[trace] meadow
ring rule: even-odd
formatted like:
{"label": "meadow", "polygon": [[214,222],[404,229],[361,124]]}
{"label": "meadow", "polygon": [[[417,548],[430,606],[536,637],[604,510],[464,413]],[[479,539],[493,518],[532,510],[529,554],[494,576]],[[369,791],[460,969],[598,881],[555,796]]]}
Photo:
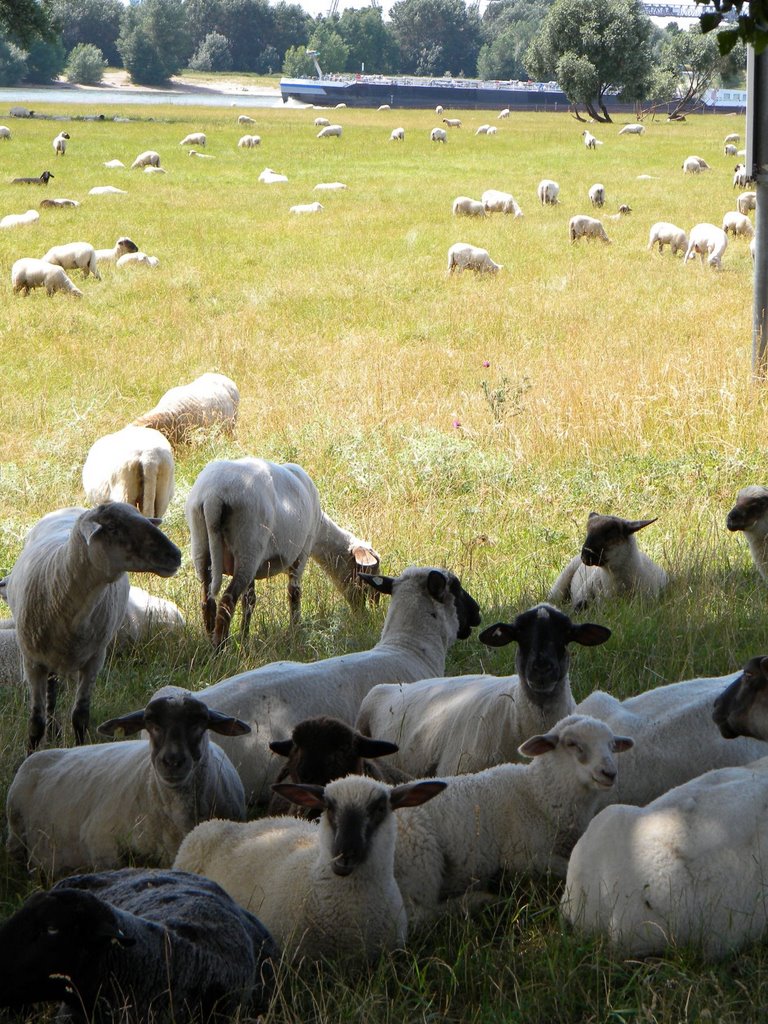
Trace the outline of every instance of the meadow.
{"label": "meadow", "polygon": [[[443,145],[429,142],[434,112],[342,110],[329,114],[345,126],[342,139],[317,140],[312,109],[251,109],[256,126],[237,126],[237,109],[130,107],[130,123],[76,120],[82,110],[51,103],[45,111],[71,121],[10,121],[13,141],[0,144],[0,215],[36,207],[46,195],[80,199],[79,209],[43,210],[38,226],[0,233],[2,412],[0,452],[0,576],[11,569],[30,526],[52,509],[84,502],[79,473],[90,444],[151,408],[164,391],[212,369],[229,375],[241,389],[240,419],[235,439],[210,434],[177,454],[176,493],[163,526],[188,557],[183,501],[198,472],[210,459],[255,455],[306,467],[333,518],[371,540],[391,576],[412,564],[449,566],[480,603],[485,626],[538,602],[581,543],[588,511],[659,520],[640,534],[640,546],[668,569],[673,581],[658,603],[628,600],[606,603],[582,616],[614,630],[606,646],[574,651],[572,678],[577,701],[598,686],[621,696],[693,676],[726,674],[767,648],[766,595],[741,538],[727,533],[724,520],[740,486],[766,481],[767,394],[751,375],[752,266],[746,241],[729,241],[721,272],[646,250],[649,226],[661,219],[689,228],[734,208],[733,158],[723,156],[723,137],[744,128],[743,118],[706,114],[675,124],[648,121],[644,137],[618,136],[620,124],[589,126],[604,145],[590,152],[580,143],[583,126],[567,114],[518,114],[497,123],[495,111],[458,112],[464,123]],[[560,1022],[758,1022],[768,1001],[768,957],[760,945],[714,966],[681,949],[651,962],[624,961],[566,931],[557,913],[561,884],[551,879],[509,879],[481,918],[447,920],[371,970],[352,976],[331,965],[280,969],[278,994],[264,1024]],[[306,573],[302,626],[290,630],[284,577],[260,585],[250,638],[212,656],[202,629],[198,585],[187,556],[176,578],[135,582],[180,604],[189,623],[182,642],[157,641],[110,658],[95,690],[92,722],[139,707],[167,681],[195,688],[278,658],[309,660],[369,647],[377,640],[386,608],[350,611],[316,567]],[[105,271],[103,282],[85,280],[83,300],[12,295],[9,268],[19,256],[40,256],[53,244],[82,239],[107,248],[122,234],[161,260],[157,270]],[[9,688],[0,691],[0,800],[26,748],[26,694]],[[609,245],[568,242],[567,219],[590,209],[586,189],[597,180],[606,186]],[[478,197],[488,187],[513,192],[526,216],[454,220],[450,205],[457,194]],[[447,672],[513,672],[514,650],[490,651],[474,639],[456,644]],[[446,249],[457,240],[481,245],[504,267],[498,275],[446,275]],[[0,854],[0,913],[7,916],[36,885]],[[160,151],[165,176],[102,167],[150,148]],[[190,130],[208,133],[207,159],[191,159],[178,143]],[[560,182],[560,205],[541,208],[535,188],[543,176]],[[47,168],[56,176],[46,189],[5,184]],[[680,164],[691,153],[707,159],[711,172],[683,177]],[[289,206],[319,198],[326,208],[317,216],[290,216]],[[62,127],[72,135],[66,157],[55,161],[50,141]],[[289,176],[288,184],[265,186],[256,180],[265,165]],[[128,195],[91,197],[87,190],[103,183],[126,189]],[[244,130],[262,135],[257,150],[235,148]],[[345,192],[313,193],[316,182],[344,181]],[[473,135],[484,121],[500,125],[496,137]],[[608,220],[621,202],[633,207],[628,218]],[[405,128],[404,144],[388,141],[395,126]]]}

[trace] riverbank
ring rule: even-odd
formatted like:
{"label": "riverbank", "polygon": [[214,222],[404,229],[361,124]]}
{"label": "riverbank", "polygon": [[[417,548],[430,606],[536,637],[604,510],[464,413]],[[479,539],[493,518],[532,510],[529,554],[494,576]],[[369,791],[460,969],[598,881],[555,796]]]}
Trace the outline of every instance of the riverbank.
{"label": "riverbank", "polygon": [[70,83],[62,76],[49,88],[71,90],[75,93],[85,93],[95,95],[112,94],[116,92],[132,93],[137,92],[165,94],[169,93],[192,94],[198,93],[240,97],[247,96],[280,97],[280,86],[268,86],[250,81],[246,78],[219,76],[204,77],[181,75],[174,76],[163,86],[153,87],[134,83],[125,69],[109,69],[104,74],[102,83],[93,86],[79,85]]}

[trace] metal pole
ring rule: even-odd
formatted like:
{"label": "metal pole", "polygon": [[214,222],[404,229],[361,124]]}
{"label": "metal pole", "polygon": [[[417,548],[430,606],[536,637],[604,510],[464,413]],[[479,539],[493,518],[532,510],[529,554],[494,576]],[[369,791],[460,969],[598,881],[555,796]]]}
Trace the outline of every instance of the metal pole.
{"label": "metal pole", "polygon": [[752,46],[748,46],[748,94],[746,148],[746,165],[748,173],[754,178],[756,195],[753,321],[752,372],[755,379],[764,380],[768,379],[768,368],[766,354],[768,347],[768,51],[756,55]]}

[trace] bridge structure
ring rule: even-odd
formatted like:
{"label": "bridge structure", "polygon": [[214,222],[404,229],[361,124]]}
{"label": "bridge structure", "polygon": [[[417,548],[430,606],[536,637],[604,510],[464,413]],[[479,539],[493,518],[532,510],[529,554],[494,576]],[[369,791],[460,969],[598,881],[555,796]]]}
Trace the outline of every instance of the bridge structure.
{"label": "bridge structure", "polygon": [[[714,13],[715,8],[693,3],[669,3],[647,2],[643,0],[642,5],[644,12],[650,17],[657,17],[683,19],[691,19],[698,18],[704,13]],[[735,10],[722,14],[725,21],[732,20],[737,16],[737,12]]]}

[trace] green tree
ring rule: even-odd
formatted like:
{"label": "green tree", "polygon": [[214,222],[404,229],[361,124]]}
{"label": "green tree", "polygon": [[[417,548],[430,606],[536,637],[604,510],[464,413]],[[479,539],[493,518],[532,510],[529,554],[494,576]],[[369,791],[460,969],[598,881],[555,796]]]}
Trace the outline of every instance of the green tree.
{"label": "green tree", "polygon": [[325,18],[319,20],[309,40],[308,49],[318,51],[319,55],[318,60],[324,73],[337,73],[345,70],[350,50],[336,29],[334,20]]}
{"label": "green tree", "polygon": [[670,27],[662,36],[657,51],[649,95],[656,102],[673,103],[670,116],[677,117],[699,107],[705,92],[717,83],[724,64],[715,36],[705,36],[696,26],[689,31],[674,30]]}
{"label": "green tree", "polygon": [[190,53],[189,40],[184,21],[184,10],[181,0],[142,0],[125,10],[117,47],[126,68],[134,81],[150,85],[161,84],[181,69],[186,63]]}
{"label": "green tree", "polygon": [[15,44],[11,42],[5,37],[0,34],[0,86],[10,86],[19,83],[25,76],[27,69],[27,53]]}
{"label": "green tree", "polygon": [[88,42],[74,47],[70,53],[65,68],[65,74],[70,82],[88,85],[95,85],[102,81],[105,62],[102,52],[99,48]]}
{"label": "green tree", "polygon": [[220,33],[212,32],[207,34],[190,60],[189,67],[197,71],[229,71],[232,67],[232,56],[228,39]]}
{"label": "green tree", "polygon": [[642,10],[639,0],[555,0],[545,18],[540,31],[526,53],[525,64],[531,76],[540,80],[555,79],[577,109],[580,104],[594,120],[611,121],[605,103],[606,94],[616,90],[624,101],[642,100],[649,89],[652,70],[651,36],[652,23]]}
{"label": "green tree", "polygon": [[444,73],[474,75],[481,42],[480,21],[476,7],[467,7],[462,0],[399,0],[391,7],[390,16],[393,34],[402,54],[402,70],[412,73],[440,74]]}
{"label": "green tree", "polygon": [[525,63],[525,55],[531,42],[538,32],[550,4],[541,0],[493,0],[488,5],[482,20],[482,32],[485,42],[478,57],[478,75],[487,79],[524,79],[529,77]]}
{"label": "green tree", "polygon": [[386,74],[397,70],[399,51],[389,26],[383,21],[381,9],[376,7],[359,8],[346,8],[338,21],[338,31],[349,50],[346,70],[351,71],[359,71],[363,65],[368,73]]}
{"label": "green tree", "polygon": [[61,37],[66,51],[70,52],[79,44],[91,44],[100,49],[107,63],[114,66],[122,63],[116,44],[120,31],[122,15],[125,9],[120,0],[51,0],[51,9],[61,32]]}
{"label": "green tree", "polygon": [[274,20],[270,42],[282,59],[289,47],[306,44],[308,40],[312,24],[312,20],[300,5],[281,0],[271,7]]}
{"label": "green tree", "polygon": [[27,44],[27,52],[25,80],[29,82],[49,83],[57,78],[61,73],[64,67],[66,59],[66,51],[60,38],[55,36],[50,38],[39,36]]}
{"label": "green tree", "polygon": [[302,46],[289,47],[285,54],[282,70],[283,74],[287,77],[296,78],[309,77],[315,74],[314,68],[311,58],[307,56],[306,47]]}
{"label": "green tree", "polygon": [[39,37],[48,38],[55,36],[50,0],[4,0],[0,0],[0,30],[4,30],[9,38],[15,39],[24,46]]}

